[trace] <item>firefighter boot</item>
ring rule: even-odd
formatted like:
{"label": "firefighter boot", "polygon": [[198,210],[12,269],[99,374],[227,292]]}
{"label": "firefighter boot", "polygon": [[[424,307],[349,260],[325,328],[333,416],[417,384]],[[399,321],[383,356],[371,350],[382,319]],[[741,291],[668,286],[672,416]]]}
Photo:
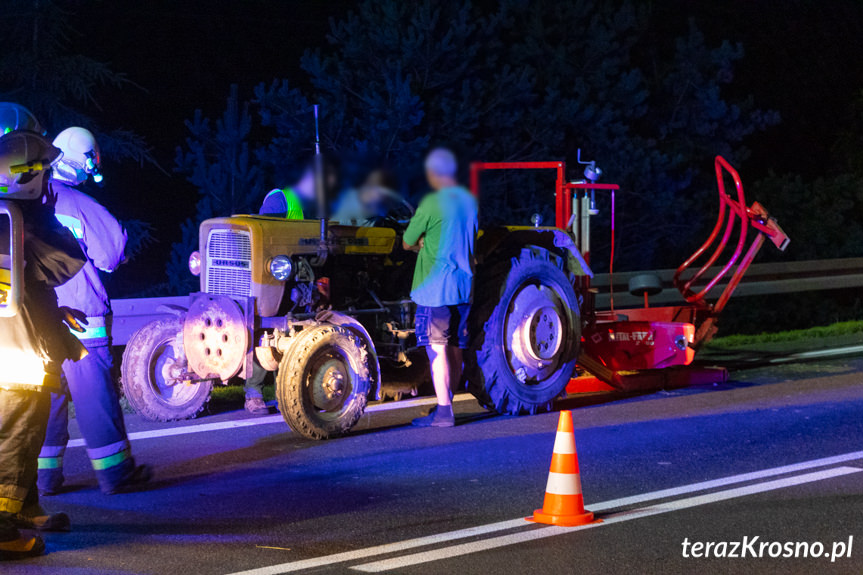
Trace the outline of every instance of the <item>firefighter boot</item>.
{"label": "firefighter boot", "polygon": [[[111,495],[133,491],[142,487],[150,481],[153,475],[151,466],[145,465],[136,465],[133,459],[127,459],[121,470],[112,470],[114,473],[97,473],[102,492],[107,495]],[[120,471],[119,476],[117,471]]]}
{"label": "firefighter boot", "polygon": [[27,558],[36,557],[44,554],[45,550],[44,542],[41,537],[37,535],[33,536],[26,535],[19,533],[14,538],[6,540],[0,540],[0,561],[23,559]]}
{"label": "firefighter boot", "polygon": [[63,513],[50,513],[44,510],[39,504],[24,507],[20,512],[12,515],[11,520],[14,525],[19,528],[30,529],[35,529],[41,531],[55,531],[66,532],[71,530],[71,523],[67,514]]}
{"label": "firefighter boot", "polygon": [[[59,494],[62,490],[64,479],[62,467],[56,468],[44,468],[40,467],[38,471],[37,487],[40,496],[51,496]],[[43,464],[40,457],[40,465]]]}

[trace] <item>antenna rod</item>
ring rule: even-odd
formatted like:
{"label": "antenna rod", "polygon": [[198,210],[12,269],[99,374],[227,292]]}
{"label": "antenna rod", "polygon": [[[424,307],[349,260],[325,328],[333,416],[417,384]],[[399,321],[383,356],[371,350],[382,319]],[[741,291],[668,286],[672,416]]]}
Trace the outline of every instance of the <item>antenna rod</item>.
{"label": "antenna rod", "polygon": [[326,199],[325,194],[323,166],[323,159],[320,148],[319,127],[319,106],[315,103],[314,108],[315,132],[315,182],[317,201],[317,216],[320,221],[320,234],[321,250],[326,250],[327,230]]}

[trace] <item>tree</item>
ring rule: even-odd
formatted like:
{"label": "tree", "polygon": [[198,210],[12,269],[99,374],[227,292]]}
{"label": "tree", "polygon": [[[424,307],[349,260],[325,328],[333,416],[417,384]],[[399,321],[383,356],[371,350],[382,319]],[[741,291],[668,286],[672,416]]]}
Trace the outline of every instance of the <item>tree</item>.
{"label": "tree", "polygon": [[94,132],[105,155],[115,159],[131,159],[140,163],[154,162],[144,138],[129,129],[103,127],[97,118],[103,101],[123,88],[136,87],[124,74],[114,71],[106,64],[83,54],[74,53],[68,44],[76,32],[69,25],[69,13],[53,0],[6,0],[0,18],[4,32],[4,48],[0,53],[0,99],[16,101],[31,109],[52,135],[69,126],[83,126]]}
{"label": "tree", "polygon": [[[756,109],[751,98],[729,100],[721,89],[733,80],[733,63],[742,57],[742,47],[727,42],[710,49],[695,25],[673,45],[667,58],[645,33],[650,24],[650,12],[633,2],[506,0],[485,4],[365,0],[342,19],[333,19],[326,49],[307,51],[301,63],[312,89],[300,90],[301,82],[283,79],[256,86],[253,103],[240,104],[234,87],[226,113],[215,127],[198,112],[188,125],[191,135],[177,157],[177,166],[199,190],[198,215],[184,227],[184,241],[173,250],[170,276],[185,275],[185,258],[197,240],[195,223],[212,216],[252,210],[236,203],[236,197],[259,200],[265,182],[281,186],[312,151],[312,103],[320,103],[323,148],[343,159],[343,169],[354,182],[370,165],[393,167],[407,193],[424,189],[420,159],[430,146],[441,143],[454,147],[464,159],[515,161],[574,158],[579,147],[605,170],[606,180],[621,183],[617,220],[620,264],[637,269],[673,264],[701,239],[698,235],[715,214],[712,156],[721,152],[735,162],[745,157],[744,138],[778,121],[776,114]],[[551,222],[554,201],[549,174],[497,173],[485,177],[481,211],[485,225],[501,222],[526,224],[535,211]],[[609,245],[606,234],[598,233],[593,248],[598,269],[603,269]],[[601,229],[610,222],[607,198],[601,198],[603,209],[595,224]]]}
{"label": "tree", "polygon": [[196,290],[197,280],[188,273],[188,255],[198,247],[198,227],[205,219],[239,213],[256,213],[264,192],[264,173],[255,160],[255,146],[249,141],[253,125],[248,103],[240,102],[238,86],[232,85],[223,116],[214,121],[205,118],[200,110],[196,111],[192,120],[185,122],[190,134],[184,146],[177,148],[175,163],[177,172],[186,176],[187,180],[197,188],[199,195],[195,217],[189,219],[182,225],[182,241],[173,245],[167,269],[168,285],[173,293],[186,293]]}
{"label": "tree", "polygon": [[[579,147],[605,169],[607,180],[621,183],[618,227],[622,230],[622,263],[633,268],[665,265],[678,258],[713,214],[712,156],[720,152],[736,162],[746,157],[741,142],[750,134],[778,122],[777,114],[756,109],[751,98],[730,101],[721,89],[733,79],[733,63],[742,57],[742,47],[728,43],[709,49],[695,24],[674,44],[671,58],[645,58],[641,55],[662,52],[645,34],[650,22],[649,11],[632,2],[505,0],[488,4],[380,1],[365,1],[341,20],[332,20],[328,49],[307,52],[301,63],[313,87],[314,99],[280,81],[255,90],[266,123],[279,134],[267,151],[272,158],[286,158],[296,149],[297,114],[312,100],[323,104],[326,147],[347,156],[395,166],[403,180],[418,182],[420,159],[431,143],[448,143],[470,159],[499,160],[573,159]],[[553,202],[548,176],[504,173],[487,176],[489,194],[482,199],[485,222],[529,222],[530,213],[539,212],[550,222]],[[601,239],[593,250],[601,255],[609,246]],[[609,224],[606,203],[597,225]]]}

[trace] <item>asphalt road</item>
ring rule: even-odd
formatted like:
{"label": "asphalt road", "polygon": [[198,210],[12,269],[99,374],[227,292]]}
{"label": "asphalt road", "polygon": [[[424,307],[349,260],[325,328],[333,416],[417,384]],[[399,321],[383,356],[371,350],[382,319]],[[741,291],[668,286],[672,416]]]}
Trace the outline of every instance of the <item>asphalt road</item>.
{"label": "asphalt road", "polygon": [[[423,405],[386,403],[367,414],[351,437],[327,442],[309,442],[292,434],[277,416],[251,419],[236,411],[176,424],[153,425],[128,416],[136,458],[155,465],[158,478],[147,492],[105,497],[98,492],[82,446],[69,448],[66,461],[70,492],[43,501],[51,509],[67,511],[73,518],[74,532],[47,535],[48,556],[0,566],[0,573],[235,574],[388,572],[481,574],[492,573],[862,573],[863,564],[863,358],[787,364],[735,371],[730,383],[634,396],[596,394],[563,400],[559,408],[573,408],[584,499],[604,522],[577,529],[552,528],[522,521],[542,502],[558,414],[518,417],[486,416],[473,400],[463,396],[456,404],[460,425],[451,429],[416,429],[405,425],[424,410]],[[758,536],[755,545],[736,549],[746,558],[700,558],[683,556],[683,542],[726,543],[725,552]],[[770,545],[756,558],[761,543],[809,543],[819,557],[770,558]],[[155,437],[151,431],[167,428],[170,435]]]}

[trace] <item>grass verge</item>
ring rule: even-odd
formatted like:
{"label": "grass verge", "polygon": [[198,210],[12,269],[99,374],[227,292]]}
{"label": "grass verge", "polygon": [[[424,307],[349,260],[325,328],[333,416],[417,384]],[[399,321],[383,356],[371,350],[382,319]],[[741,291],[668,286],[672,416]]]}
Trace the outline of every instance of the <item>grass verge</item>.
{"label": "grass verge", "polygon": [[863,334],[863,320],[840,322],[825,326],[820,326],[804,329],[749,335],[733,335],[716,338],[707,345],[706,349],[724,349],[772,343],[799,342],[809,340],[815,340]]}

